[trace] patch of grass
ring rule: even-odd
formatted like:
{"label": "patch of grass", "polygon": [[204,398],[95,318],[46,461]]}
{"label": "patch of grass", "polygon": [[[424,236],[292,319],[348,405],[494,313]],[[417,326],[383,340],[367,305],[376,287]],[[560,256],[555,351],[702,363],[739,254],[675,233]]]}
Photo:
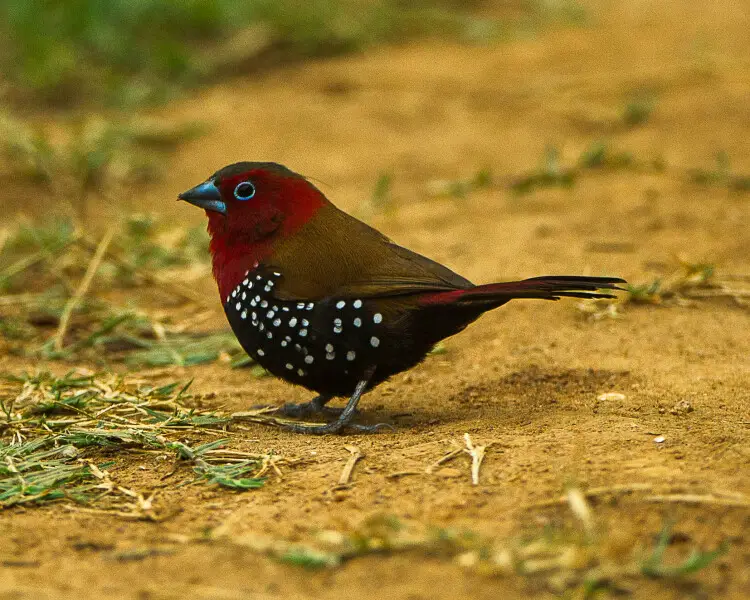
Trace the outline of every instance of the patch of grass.
{"label": "patch of grass", "polygon": [[466,179],[446,180],[435,180],[428,183],[427,188],[427,193],[432,196],[441,197],[450,197],[458,199],[463,199],[475,190],[490,188],[495,184],[495,179],[490,167],[483,167],[470,177]]}
{"label": "patch of grass", "polygon": [[125,362],[132,367],[155,366],[190,366],[218,360],[222,355],[235,356],[245,359],[246,357],[233,333],[228,331],[203,334],[165,336],[161,339],[149,340],[142,338],[133,341],[145,347],[141,350],[135,350],[128,353]]}
{"label": "patch of grass", "polygon": [[391,199],[393,178],[390,173],[381,173],[377,180],[374,187],[371,199],[372,206],[377,209],[381,210],[386,207],[391,203]]}
{"label": "patch of grass", "polygon": [[265,482],[263,478],[244,476],[258,471],[258,461],[243,460],[236,463],[221,465],[214,465],[204,464],[194,467],[195,472],[211,483],[227,488],[237,490],[246,490],[262,487]]}
{"label": "patch of grass", "polygon": [[[626,302],[638,304],[661,304],[665,303],[682,304],[689,302],[692,298],[701,296],[700,291],[712,290],[716,292],[722,289],[722,285],[715,277],[715,266],[711,264],[680,261],[679,267],[673,274],[666,278],[657,278],[645,283],[625,286],[627,293]],[[699,296],[693,296],[697,290]]]}
{"label": "patch of grass", "polygon": [[584,169],[626,169],[636,166],[636,159],[628,152],[615,150],[607,143],[603,141],[596,141],[584,150],[581,154],[578,161],[579,168]]}
{"label": "patch of grass", "polygon": [[600,299],[584,301],[577,304],[577,308],[589,321],[596,321],[608,318],[619,318],[628,305],[672,306],[693,306],[698,302],[713,299],[729,300],[740,307],[750,307],[750,290],[743,286],[745,279],[741,278],[737,281],[731,278],[721,277],[714,264],[699,262],[695,263],[678,258],[678,264],[671,272],[663,276],[657,277],[643,283],[627,284],[623,288],[626,293],[622,298],[615,300]]}
{"label": "patch of grass", "polygon": [[515,195],[525,195],[540,189],[556,187],[568,188],[573,186],[578,179],[588,174],[604,170],[613,171],[628,171],[638,173],[658,173],[681,179],[688,177],[691,181],[707,185],[725,185],[736,191],[743,191],[750,188],[750,178],[728,174],[728,161],[725,157],[719,160],[719,166],[715,172],[706,172],[692,169],[687,171],[669,166],[663,157],[658,156],[648,159],[642,159],[629,152],[615,148],[606,140],[595,140],[582,151],[574,165],[567,167],[561,164],[559,151],[553,147],[548,148],[539,169],[510,179],[509,187]]}
{"label": "patch of grass", "polygon": [[[10,351],[28,355],[67,360],[86,358],[96,361],[123,361],[132,366],[191,365],[223,359],[228,362],[245,354],[229,331],[188,331],[212,312],[191,305],[183,306],[185,299],[192,301],[197,294],[177,280],[206,276],[209,269],[206,233],[202,230],[168,231],[151,217],[135,215],[126,221],[113,241],[97,270],[90,293],[79,301],[70,315],[64,334],[59,336],[63,315],[85,274],[97,247],[69,219],[38,225],[21,222],[9,231],[0,254],[0,293],[3,316],[0,320],[0,339],[4,339]],[[156,282],[160,289],[148,307],[120,306],[121,296],[132,296],[131,287],[147,285],[151,289]]]}
{"label": "patch of grass", "polygon": [[726,152],[722,151],[716,154],[716,164],[714,168],[710,169],[695,168],[688,170],[688,178],[692,183],[705,186],[710,186],[725,187],[731,191],[741,193],[750,191],[750,175],[737,174],[732,171],[730,158]]}
{"label": "patch of grass", "polygon": [[383,1],[374,3],[357,0],[312,0],[302,3],[285,0],[250,0],[240,3],[229,0],[192,0],[177,3],[164,0],[113,0],[103,3],[92,0],[67,0],[41,4],[32,0],[16,0],[0,5],[0,67],[12,87],[11,97],[20,103],[32,100],[67,106],[83,100],[122,107],[168,99],[181,88],[192,86],[218,73],[252,69],[290,60],[359,50],[375,44],[399,41],[422,35],[446,35],[473,42],[493,39],[498,28],[493,22],[471,11],[475,4]]}
{"label": "patch of grass", "polygon": [[96,493],[97,483],[88,465],[76,460],[79,455],[78,450],[71,444],[52,447],[41,438],[16,445],[7,445],[0,440],[0,508],[6,508],[21,504],[46,502],[66,498],[82,503],[90,501]]}
{"label": "patch of grass", "polygon": [[263,538],[253,535],[234,538],[224,533],[212,537],[214,541],[240,545],[254,551],[266,554],[282,562],[310,569],[335,568],[349,560],[366,555],[403,553],[434,558],[450,559],[469,571],[487,576],[517,576],[557,594],[567,597],[593,598],[597,590],[615,593],[630,583],[645,578],[658,580],[667,588],[679,584],[687,578],[708,568],[729,549],[723,543],[716,549],[706,551],[694,548],[684,560],[667,565],[665,557],[671,538],[669,527],[662,531],[653,547],[644,549],[635,539],[627,549],[597,522],[583,494],[569,491],[571,510],[578,520],[570,526],[551,526],[518,539],[501,540],[488,538],[471,531],[434,527],[385,515],[371,517],[354,529],[347,531],[320,531],[312,541],[302,543]]}
{"label": "patch of grass", "polygon": [[369,198],[364,199],[355,209],[354,214],[363,220],[367,220],[378,214],[388,213],[393,207],[393,176],[391,172],[384,171],[379,174]]}
{"label": "patch of grass", "polygon": [[670,544],[672,530],[671,526],[665,526],[660,533],[654,547],[648,555],[641,561],[640,566],[641,573],[651,578],[677,578],[696,573],[706,568],[728,551],[728,545],[724,542],[715,550],[706,552],[693,549],[688,557],[682,562],[675,565],[665,565],[665,554]]}
{"label": "patch of grass", "polygon": [[544,22],[560,23],[574,25],[584,25],[588,20],[588,15],[585,7],[579,2],[575,0],[533,0],[526,4],[532,7],[535,18]]}
{"label": "patch of grass", "polygon": [[517,178],[511,184],[511,190],[517,195],[525,195],[542,188],[559,187],[568,189],[574,185],[577,174],[575,169],[567,168],[563,167],[560,162],[560,151],[556,148],[551,146],[546,149],[544,157],[538,170],[532,172]]}
{"label": "patch of grass", "polygon": [[651,281],[643,284],[638,284],[634,285],[630,284],[626,284],[626,290],[628,294],[628,301],[637,304],[657,304],[661,303],[662,299],[660,292],[662,288],[662,278],[656,278]]}
{"label": "patch of grass", "polygon": [[232,422],[231,417],[186,406],[188,384],[171,383],[159,386],[144,386],[119,377],[75,372],[59,377],[41,372],[16,376],[6,375],[0,385],[0,507],[67,499],[82,503],[120,501],[122,493],[133,498],[138,496],[112,483],[111,475],[103,470],[113,466],[116,462],[95,464],[94,459],[102,449],[117,450],[117,457],[131,449],[156,449],[175,454],[177,459],[192,466],[198,481],[237,490],[247,490],[262,486],[265,480],[262,475],[279,461],[279,457],[226,450],[228,439],[220,439],[193,446],[184,441],[185,434],[223,430]]}
{"label": "patch of grass", "polygon": [[[144,214],[131,215],[125,220],[123,230],[115,244],[124,260],[137,269],[164,269],[177,266],[187,266],[197,263],[207,264],[210,257],[208,250],[208,236],[205,227],[200,226],[183,231],[172,232],[165,231],[163,226],[154,215]],[[132,282],[133,273],[120,265],[116,274],[119,281],[128,280]]]}
{"label": "patch of grass", "polygon": [[172,150],[183,141],[200,135],[203,130],[200,125],[193,123],[172,127],[134,120],[118,122],[95,117],[72,121],[64,126],[63,134],[32,127],[8,114],[0,114],[0,152],[16,176],[41,184],[60,201],[67,202],[79,217],[85,217],[87,198],[93,195],[105,196],[120,193],[129,186],[151,181],[160,178],[160,169],[165,153]]}
{"label": "patch of grass", "polygon": [[625,126],[632,128],[642,125],[649,120],[656,106],[656,101],[653,95],[641,93],[632,96],[626,102],[622,111],[622,121]]}

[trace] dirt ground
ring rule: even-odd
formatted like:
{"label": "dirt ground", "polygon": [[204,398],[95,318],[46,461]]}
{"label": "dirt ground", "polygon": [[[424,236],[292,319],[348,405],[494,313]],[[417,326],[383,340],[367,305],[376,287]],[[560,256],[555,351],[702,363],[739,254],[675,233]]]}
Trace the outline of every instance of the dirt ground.
{"label": "dirt ground", "polygon": [[[373,514],[386,514],[431,525],[464,528],[501,539],[518,537],[570,518],[567,507],[535,508],[533,504],[561,495],[567,485],[595,487],[640,486],[650,494],[684,494],[686,501],[655,501],[640,493],[624,494],[615,502],[593,502],[594,515],[602,529],[648,543],[666,522],[673,522],[687,547],[713,548],[727,540],[729,552],[694,578],[700,586],[640,580],[629,587],[635,597],[749,598],[750,586],[750,311],[731,302],[707,300],[683,307],[628,306],[619,319],[586,320],[574,302],[515,302],[484,317],[413,371],[392,379],[362,400],[363,422],[390,422],[396,430],[365,436],[310,438],[252,425],[233,436],[237,449],[273,451],[294,463],[260,489],[239,494],[206,487],[173,488],[161,482],[173,465],[144,454],[119,463],[117,476],[135,489],[158,491],[154,501],[168,518],[155,524],[49,508],[19,508],[0,512],[0,598],[383,598],[404,599],[555,597],[550,590],[515,576],[497,578],[468,572],[448,560],[407,554],[358,558],[334,570],[312,570],[281,564],[237,545],[178,541],[218,527],[231,537],[255,534],[296,541],[322,529],[351,529]],[[722,274],[750,275],[750,195],[687,182],[677,170],[711,166],[718,151],[725,150],[736,173],[750,173],[750,15],[746,2],[604,2],[589,7],[587,26],[552,28],[523,40],[478,48],[427,42],[289,68],[264,77],[229,81],[161,111],[158,116],[177,122],[198,118],[209,125],[209,134],[183,146],[171,160],[167,180],[100,209],[103,216],[150,208],[192,227],[203,216],[172,198],[225,164],[238,160],[274,160],[313,177],[340,208],[357,212],[401,244],[439,260],[477,283],[556,273],[616,275],[641,283],[669,270],[675,255],[716,264]],[[466,178],[487,165],[500,179],[533,170],[549,145],[558,145],[567,164],[600,138],[644,161],[661,158],[671,167],[663,172],[609,171],[586,173],[572,189],[551,188],[516,198],[503,185],[473,192],[463,199],[429,197],[426,190],[431,180]],[[193,392],[210,395],[204,402],[229,410],[308,399],[309,393],[271,378],[256,379],[222,365],[172,370],[168,379],[194,379]],[[423,471],[467,434],[488,448],[478,486],[472,486],[465,456],[430,475]],[[629,93],[653,93],[656,107],[645,124],[624,128],[619,117]],[[392,208],[372,214],[365,205],[382,173],[393,175]],[[347,489],[333,490],[349,454],[343,445],[355,444],[364,454]],[[31,366],[9,356],[0,357],[0,370],[16,372]],[[113,559],[113,554],[152,548],[137,560]],[[731,506],[709,501],[717,497],[738,499]],[[204,282],[207,298],[216,294],[212,281]],[[605,391],[623,394],[598,401]]]}

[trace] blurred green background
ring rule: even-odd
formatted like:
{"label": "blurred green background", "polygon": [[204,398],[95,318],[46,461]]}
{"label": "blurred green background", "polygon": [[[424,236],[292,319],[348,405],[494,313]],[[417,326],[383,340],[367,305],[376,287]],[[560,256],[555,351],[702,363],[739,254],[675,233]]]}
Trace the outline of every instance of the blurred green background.
{"label": "blurred green background", "polygon": [[[303,3],[290,0],[187,0],[180,2],[161,0],[64,0],[57,2],[11,0],[0,6],[1,67],[5,77],[4,99],[18,105],[43,104],[61,108],[83,104],[117,107],[131,107],[172,97],[178,90],[233,72],[264,69],[286,61],[360,51],[377,44],[398,42],[425,35],[450,35],[470,42],[487,41],[500,34],[500,24],[482,15],[480,1],[409,2],[392,0],[371,3],[360,0],[311,0]],[[541,3],[519,3],[516,16],[530,26],[542,13]]]}

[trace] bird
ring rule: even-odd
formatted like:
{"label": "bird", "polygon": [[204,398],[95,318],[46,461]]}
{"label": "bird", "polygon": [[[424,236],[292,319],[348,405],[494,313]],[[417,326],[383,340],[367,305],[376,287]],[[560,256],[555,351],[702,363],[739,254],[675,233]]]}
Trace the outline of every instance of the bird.
{"label": "bird", "polygon": [[[361,396],[392,376],[418,365],[439,341],[459,332],[486,312],[515,299],[610,298],[624,280],[616,277],[545,276],[515,281],[476,285],[441,264],[396,244],[382,233],[336,207],[309,179],[276,162],[239,162],[223,167],[201,183],[178,195],[178,199],[206,210],[212,268],[226,317],[238,341],[249,356],[271,374],[317,393],[312,401],[281,406],[278,414],[296,418],[317,415],[335,415],[322,425],[291,421],[285,425],[291,431],[312,434],[342,433],[346,430],[374,432],[388,424],[366,425],[354,423]],[[325,406],[334,397],[349,398],[342,411]]]}

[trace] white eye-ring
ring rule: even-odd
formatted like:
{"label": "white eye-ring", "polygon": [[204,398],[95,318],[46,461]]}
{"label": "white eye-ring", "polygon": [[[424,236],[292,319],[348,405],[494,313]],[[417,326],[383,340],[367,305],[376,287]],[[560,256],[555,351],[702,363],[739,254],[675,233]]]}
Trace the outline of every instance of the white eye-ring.
{"label": "white eye-ring", "polygon": [[235,199],[242,201],[246,201],[254,197],[256,190],[254,184],[248,181],[244,181],[239,183],[235,188],[234,193]]}

